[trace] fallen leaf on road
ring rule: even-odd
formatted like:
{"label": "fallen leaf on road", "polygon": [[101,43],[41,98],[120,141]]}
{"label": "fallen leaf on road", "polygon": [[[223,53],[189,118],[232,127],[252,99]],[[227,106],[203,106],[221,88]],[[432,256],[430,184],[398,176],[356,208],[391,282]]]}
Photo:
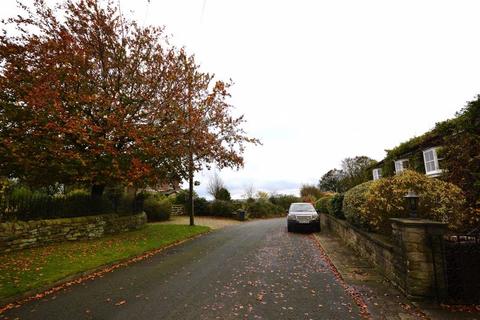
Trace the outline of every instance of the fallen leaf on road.
{"label": "fallen leaf on road", "polygon": [[118,302],[114,305],[119,306],[125,304],[126,302],[127,301],[123,300]]}

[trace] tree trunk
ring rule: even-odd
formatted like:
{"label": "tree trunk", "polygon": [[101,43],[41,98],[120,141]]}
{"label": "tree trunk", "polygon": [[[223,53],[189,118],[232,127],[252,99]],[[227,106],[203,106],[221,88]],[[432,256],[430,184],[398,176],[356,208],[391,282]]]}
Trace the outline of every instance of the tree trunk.
{"label": "tree trunk", "polygon": [[193,178],[193,155],[190,149],[189,162],[189,193],[190,213],[190,226],[194,226],[194,194],[193,187],[194,183]]}

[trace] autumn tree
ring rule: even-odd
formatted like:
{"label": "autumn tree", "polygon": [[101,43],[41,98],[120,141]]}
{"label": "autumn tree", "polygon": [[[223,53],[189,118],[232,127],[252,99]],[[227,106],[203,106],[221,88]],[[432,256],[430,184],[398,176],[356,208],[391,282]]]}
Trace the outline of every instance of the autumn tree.
{"label": "autumn tree", "polygon": [[65,1],[53,10],[42,0],[36,0],[31,8],[21,4],[26,14],[8,20],[3,24],[12,24],[17,28],[13,36],[4,31],[0,38],[0,176],[16,177],[32,185],[43,185],[56,183],[82,183],[92,186],[92,195],[100,195],[107,184],[122,183],[138,186],[152,185],[166,179],[187,177],[189,169],[198,170],[205,164],[215,163],[220,167],[239,167],[243,165],[242,153],[246,142],[258,142],[246,136],[241,128],[243,118],[230,117],[231,107],[227,102],[229,84],[214,80],[213,75],[201,72],[193,57],[169,44],[162,28],[143,27],[122,17],[111,0],[102,6],[95,0]]}
{"label": "autumn tree", "polygon": [[319,197],[323,196],[323,192],[318,188],[314,185],[310,184],[303,184],[300,189],[300,196],[304,198],[308,197],[312,197],[316,199],[321,198]]}
{"label": "autumn tree", "polygon": [[[232,84],[214,80],[214,76],[200,71],[200,67],[196,62],[194,56],[188,56],[182,49],[176,63],[179,71],[177,79],[183,86],[181,98],[174,103],[177,127],[175,133],[179,139],[176,144],[177,148],[175,154],[178,155],[180,161],[174,162],[180,165],[176,170],[183,177],[188,177],[190,194],[193,194],[193,172],[201,170],[205,165],[208,169],[213,165],[220,169],[227,167],[238,168],[243,166],[243,154],[246,143],[259,144],[258,140],[246,136],[242,126],[245,121],[243,116],[236,117],[232,116],[233,106],[227,101],[230,97],[229,89]],[[190,225],[193,225],[193,211],[190,211]],[[193,195],[190,199],[191,210],[193,210]]]}

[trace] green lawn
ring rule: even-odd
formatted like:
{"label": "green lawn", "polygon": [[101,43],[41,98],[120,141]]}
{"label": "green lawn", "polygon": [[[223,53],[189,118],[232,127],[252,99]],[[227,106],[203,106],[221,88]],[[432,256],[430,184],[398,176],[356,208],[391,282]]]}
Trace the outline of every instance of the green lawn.
{"label": "green lawn", "polygon": [[68,276],[113,262],[135,256],[154,249],[160,248],[186,238],[209,231],[209,227],[199,226],[149,224],[144,229],[98,239],[87,241],[59,243],[44,247],[23,250],[0,255],[0,299],[12,296],[37,288],[51,284]]}

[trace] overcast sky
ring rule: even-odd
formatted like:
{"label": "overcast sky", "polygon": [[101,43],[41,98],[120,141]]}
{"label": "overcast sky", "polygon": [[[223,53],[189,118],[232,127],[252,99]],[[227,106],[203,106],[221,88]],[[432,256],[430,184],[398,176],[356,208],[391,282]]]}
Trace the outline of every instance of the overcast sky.
{"label": "overcast sky", "polygon": [[[450,118],[480,91],[480,1],[404,0],[400,1],[284,0],[149,0],[120,0],[122,12],[144,24],[165,25],[175,45],[186,47],[189,52],[195,54],[204,71],[215,73],[218,78],[235,82],[232,100],[238,114],[244,114],[248,122],[245,127],[250,135],[261,139],[263,146],[249,148],[245,154],[245,168],[239,171],[221,170],[220,175],[234,196],[240,197],[246,187],[252,185],[258,190],[281,193],[297,193],[302,183],[314,183],[331,168],[339,167],[342,158],[363,155],[379,160],[385,156],[385,150],[432,128],[436,122]],[[18,13],[14,0],[3,0],[0,15],[6,17]],[[203,184],[196,190],[204,196],[210,173],[206,172],[195,177]]]}

